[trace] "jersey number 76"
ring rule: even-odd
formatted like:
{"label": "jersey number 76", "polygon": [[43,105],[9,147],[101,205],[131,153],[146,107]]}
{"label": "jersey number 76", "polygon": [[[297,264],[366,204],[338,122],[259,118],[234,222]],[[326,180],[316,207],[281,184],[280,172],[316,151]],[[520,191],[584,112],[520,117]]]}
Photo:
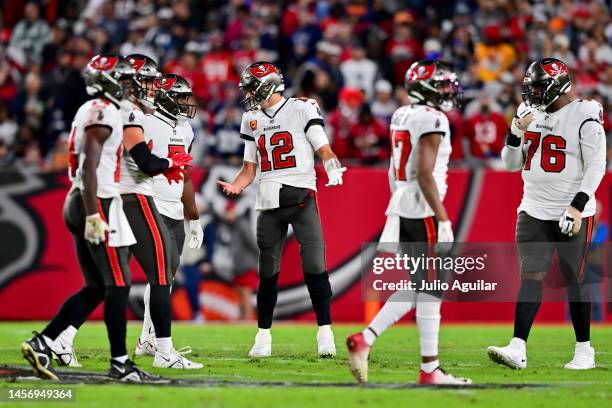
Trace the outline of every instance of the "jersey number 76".
{"label": "jersey number 76", "polygon": [[524,166],[524,170],[531,170],[532,159],[541,143],[541,154],[540,167],[546,172],[558,173],[564,170],[565,166],[566,158],[564,149],[566,148],[566,142],[563,137],[555,135],[547,135],[542,138],[539,132],[526,131],[524,135],[525,139],[525,143],[529,143],[526,161]]}

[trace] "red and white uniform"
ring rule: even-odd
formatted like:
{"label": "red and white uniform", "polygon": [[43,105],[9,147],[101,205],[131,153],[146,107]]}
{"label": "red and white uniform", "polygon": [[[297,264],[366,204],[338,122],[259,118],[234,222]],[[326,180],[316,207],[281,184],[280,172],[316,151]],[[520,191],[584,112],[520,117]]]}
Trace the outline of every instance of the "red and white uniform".
{"label": "red and white uniform", "polygon": [[[123,155],[121,166],[121,174],[120,189],[122,194],[136,193],[151,196],[153,195],[153,178],[148,175],[139,169],[137,165],[125,148]],[[120,111],[123,122],[123,128],[135,127],[139,127],[144,130],[145,115],[142,110],[133,104],[129,103],[122,107]],[[149,143],[151,139],[151,135],[144,132],[145,143]]]}
{"label": "red and white uniform", "polygon": [[389,173],[393,192],[386,212],[387,216],[392,215],[410,219],[423,219],[434,215],[423,194],[416,179],[416,170],[415,149],[420,139],[424,135],[432,133],[442,133],[442,139],[438,149],[433,174],[441,200],[443,200],[447,190],[447,175],[449,158],[452,150],[451,146],[449,122],[445,114],[439,110],[421,105],[407,105],[396,110],[391,119],[390,132],[392,154]]}
{"label": "red and white uniform", "polygon": [[319,107],[315,100],[303,98],[283,98],[280,102],[266,110],[257,109],[243,114],[240,133],[245,142],[244,160],[258,164],[259,174],[259,189],[257,194],[256,205],[256,210],[264,210],[278,207],[278,196],[280,188],[284,185],[310,189],[316,191],[315,152],[323,146],[329,143],[326,137],[321,137],[322,133],[307,132],[312,126],[323,126],[323,121]]}
{"label": "red and white uniform", "polygon": [[590,199],[583,210],[582,217],[588,217],[595,214],[596,204],[594,194],[605,172],[606,158],[606,139],[603,127],[603,108],[598,102],[589,100],[574,100],[553,113],[536,111],[535,116],[524,135],[523,153],[524,161],[522,176],[524,183],[523,197],[517,212],[524,211],[532,217],[542,220],[557,220],[570,204],[577,193],[581,191],[589,195]]}
{"label": "red and white uniform", "polygon": [[[144,133],[152,137],[149,146],[153,154],[160,158],[165,157],[171,158],[177,154],[190,152],[194,136],[192,126],[186,121],[178,122],[164,116],[160,112],[156,112],[150,115],[145,115],[144,122]],[[157,208],[161,214],[173,219],[180,220],[184,219],[182,198],[184,183],[183,179],[178,183],[169,184],[167,178],[161,174],[154,177],[153,192],[154,201]]]}
{"label": "red and white uniform", "polygon": [[103,145],[99,164],[96,171],[97,181],[97,196],[101,198],[110,198],[118,195],[120,176],[120,162],[123,149],[122,140],[123,125],[120,113],[116,106],[108,101],[100,99],[93,99],[83,104],[78,110],[73,121],[69,141],[69,152],[70,156],[69,175],[74,187],[83,189],[81,174],[82,164],[85,158],[84,147],[84,137],[88,128],[95,126],[102,126],[107,128],[112,132]]}

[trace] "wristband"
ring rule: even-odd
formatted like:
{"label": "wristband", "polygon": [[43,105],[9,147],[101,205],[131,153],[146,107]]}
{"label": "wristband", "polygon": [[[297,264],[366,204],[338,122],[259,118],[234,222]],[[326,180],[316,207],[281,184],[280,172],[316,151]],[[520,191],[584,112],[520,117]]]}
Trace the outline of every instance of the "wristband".
{"label": "wristband", "polygon": [[578,211],[583,212],[585,207],[589,200],[589,196],[586,193],[582,192],[578,192],[575,196],[571,203],[571,206],[577,209]]}
{"label": "wristband", "polygon": [[519,147],[521,143],[521,138],[513,134],[509,128],[508,133],[506,140],[506,144],[513,147]]}

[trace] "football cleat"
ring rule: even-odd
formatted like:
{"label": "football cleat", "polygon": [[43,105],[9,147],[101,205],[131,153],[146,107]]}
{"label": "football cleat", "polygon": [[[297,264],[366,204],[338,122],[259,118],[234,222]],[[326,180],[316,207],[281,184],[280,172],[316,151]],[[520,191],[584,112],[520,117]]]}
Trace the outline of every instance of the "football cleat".
{"label": "football cleat", "polygon": [[593,347],[589,347],[589,350],[579,350],[576,348],[573,359],[563,367],[566,369],[577,370],[586,370],[595,368],[595,351]]}
{"label": "football cleat", "polygon": [[332,358],[336,356],[336,350],[333,333],[329,332],[330,333],[322,333],[319,331],[316,337],[317,342],[318,354],[320,358]]}
{"label": "football cleat", "polygon": [[135,356],[144,356],[146,355],[155,356],[156,352],[156,339],[154,335],[153,335],[143,342],[139,339],[138,340],[137,345],[134,352]]}
{"label": "football cleat", "polygon": [[203,364],[192,361],[186,358],[185,355],[191,353],[191,349],[187,347],[177,350],[173,349],[169,354],[165,354],[160,352],[155,352],[155,357],[153,362],[153,366],[159,368],[167,368],[188,370],[191,369],[199,369],[203,367]]}
{"label": "football cleat", "polygon": [[42,336],[37,332],[33,332],[34,336],[21,344],[21,350],[24,357],[32,367],[37,376],[44,379],[59,380],[59,376],[52,366],[52,352]]}
{"label": "football cleat", "polygon": [[258,332],[255,338],[255,342],[252,348],[248,354],[249,357],[256,358],[263,358],[271,356],[272,348],[272,337],[270,333]]}
{"label": "football cleat", "polygon": [[62,366],[77,367],[81,367],[81,364],[78,363],[76,355],[73,347],[64,344],[64,342],[58,336],[49,346],[49,347],[53,353],[53,355],[58,364]]}
{"label": "football cleat", "polygon": [[527,359],[525,350],[509,345],[508,346],[502,347],[491,346],[487,348],[487,352],[490,359],[495,363],[504,365],[516,370],[525,369],[527,365]]}
{"label": "football cleat", "polygon": [[108,376],[114,379],[125,382],[136,383],[152,382],[153,381],[159,380],[159,377],[154,376],[138,368],[134,362],[128,359],[124,364],[111,359],[111,365]]}
{"label": "football cleat", "polygon": [[432,373],[427,373],[420,369],[418,383],[422,385],[468,385],[472,383],[471,379],[456,377],[451,374],[447,373],[440,367],[437,367]]}
{"label": "football cleat", "polygon": [[368,380],[368,362],[370,347],[365,341],[363,334],[361,332],[349,336],[347,339],[347,346],[349,354],[349,364],[351,372],[357,381],[361,383],[366,383]]}

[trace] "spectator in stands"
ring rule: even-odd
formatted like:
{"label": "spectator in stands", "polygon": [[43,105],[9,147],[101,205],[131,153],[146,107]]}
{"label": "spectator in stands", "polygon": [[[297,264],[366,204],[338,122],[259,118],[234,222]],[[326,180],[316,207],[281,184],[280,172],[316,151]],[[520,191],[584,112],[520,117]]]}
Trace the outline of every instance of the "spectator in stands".
{"label": "spectator in stands", "polygon": [[465,135],[468,139],[470,146],[470,153],[473,158],[478,159],[483,159],[498,158],[504,145],[508,127],[506,120],[499,112],[492,109],[492,102],[490,96],[486,93],[482,93],[478,100],[479,108],[475,108],[473,113],[467,120],[465,124]]}
{"label": "spectator in stands", "polygon": [[330,114],[327,120],[330,130],[329,134],[334,152],[341,158],[349,157],[350,142],[349,137],[349,130],[358,122],[359,114],[364,103],[364,96],[362,92],[356,89],[349,88],[345,88],[340,91],[338,107]]}
{"label": "spectator in stands", "polygon": [[350,58],[344,61],[340,65],[340,70],[343,76],[345,86],[351,88],[360,89],[365,95],[367,100],[371,100],[374,96],[374,84],[378,75],[378,67],[375,62],[366,57],[365,47],[359,42],[355,42],[349,50]]}
{"label": "spectator in stands", "polygon": [[14,144],[18,129],[17,124],[9,117],[9,113],[7,108],[4,103],[0,102],[0,142],[5,150],[12,146]]}
{"label": "spectator in stands", "polygon": [[40,63],[42,50],[45,44],[51,40],[51,31],[47,22],[40,18],[40,9],[38,3],[33,1],[28,1],[25,6],[24,11],[24,18],[17,23],[12,32],[10,43],[10,47],[19,50],[24,53],[27,59],[27,63]]}
{"label": "spectator in stands", "polygon": [[42,137],[44,116],[46,107],[46,102],[44,97],[41,92],[41,79],[39,74],[35,71],[30,71],[25,77],[24,82],[24,86],[13,102],[12,109],[19,124],[27,123],[33,129],[36,134]]}
{"label": "spectator in stands", "polygon": [[349,149],[348,158],[357,159],[361,164],[370,165],[383,163],[384,159],[388,158],[389,151],[387,126],[379,121],[374,117],[368,104],[364,104],[360,110],[357,123],[352,126],[348,132],[349,144]]}
{"label": "spectator in stands", "polygon": [[393,65],[393,80],[395,84],[403,84],[405,73],[412,63],[420,59],[423,53],[421,42],[415,36],[413,23],[414,19],[411,13],[407,11],[403,11],[396,14],[394,20],[394,31],[393,36],[387,44],[386,52],[388,57]]}
{"label": "spectator in stands", "polygon": [[388,125],[390,122],[391,117],[394,111],[399,107],[393,98],[393,86],[387,80],[379,79],[375,84],[375,98],[371,106],[371,110],[374,117],[382,123]]}

